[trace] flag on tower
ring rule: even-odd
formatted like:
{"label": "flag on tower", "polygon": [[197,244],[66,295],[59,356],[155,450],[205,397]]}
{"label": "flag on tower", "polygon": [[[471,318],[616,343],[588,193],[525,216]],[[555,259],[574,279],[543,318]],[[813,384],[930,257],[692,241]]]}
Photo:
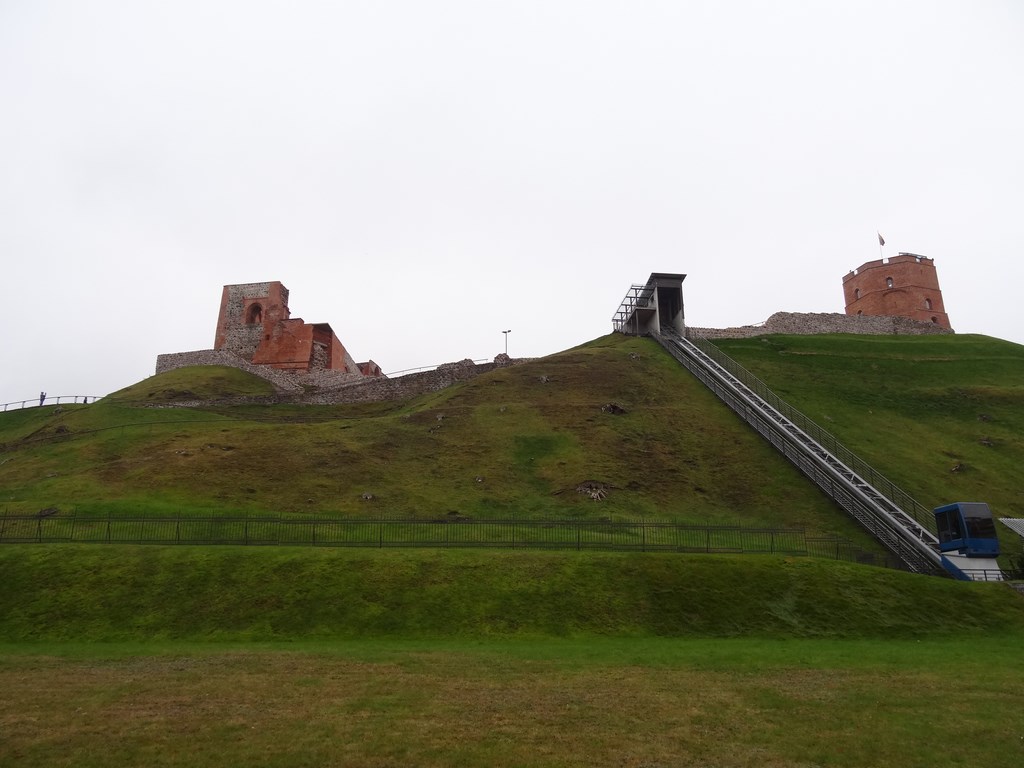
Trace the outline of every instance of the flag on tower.
{"label": "flag on tower", "polygon": [[881,235],[882,234],[878,233],[878,239],[880,247],[885,245],[885,241]]}

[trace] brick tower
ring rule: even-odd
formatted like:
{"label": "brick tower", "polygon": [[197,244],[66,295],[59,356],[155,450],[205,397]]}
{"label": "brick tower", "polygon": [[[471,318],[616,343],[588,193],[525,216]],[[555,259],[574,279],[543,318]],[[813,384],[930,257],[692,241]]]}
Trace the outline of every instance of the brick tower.
{"label": "brick tower", "polygon": [[278,281],[223,286],[214,349],[229,351],[252,363],[302,373],[317,370],[333,370],[370,376],[382,376],[379,366],[372,361],[356,363],[327,323],[309,324],[298,318],[291,318],[288,306],[289,290]]}
{"label": "brick tower", "polygon": [[910,253],[900,253],[895,257],[868,262],[849,272],[843,279],[846,315],[897,316],[935,324],[951,330],[949,319],[945,311],[941,292],[933,259]]}

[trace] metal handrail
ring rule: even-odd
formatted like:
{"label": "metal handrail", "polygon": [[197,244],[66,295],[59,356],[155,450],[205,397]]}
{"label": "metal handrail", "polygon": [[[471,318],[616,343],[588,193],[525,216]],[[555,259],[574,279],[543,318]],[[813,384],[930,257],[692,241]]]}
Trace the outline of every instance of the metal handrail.
{"label": "metal handrail", "polygon": [[[760,382],[770,397],[762,397],[736,374],[695,343],[665,329],[655,338],[673,356],[812,480],[912,570],[927,573],[943,573],[933,530],[934,521],[927,527],[849,466],[773,404],[786,405]],[[757,380],[732,360],[732,369],[741,369],[756,385]],[[816,426],[801,414],[795,413],[811,425]]]}
{"label": "metal handrail", "polygon": [[[48,405],[56,405],[72,403],[78,403],[81,398],[81,404],[92,404],[102,399],[102,396],[88,395],[68,395],[54,396],[46,395],[44,398],[37,397],[19,401],[14,401],[2,404],[2,411],[15,410],[36,407],[42,407]],[[14,409],[10,406],[16,406]]]}
{"label": "metal handrail", "polygon": [[[398,375],[420,372],[435,370],[446,363],[439,363],[441,364],[430,365],[404,369],[396,371],[386,372],[382,375],[389,377],[400,376]],[[483,359],[476,359],[471,362],[477,365],[486,363],[491,361],[485,358]]]}
{"label": "metal handrail", "polygon": [[846,447],[833,435],[804,414],[779,397],[761,380],[725,353],[711,341],[702,336],[692,335],[687,339],[792,422],[868,482],[884,496],[910,515],[921,525],[934,532],[934,516],[931,511]]}

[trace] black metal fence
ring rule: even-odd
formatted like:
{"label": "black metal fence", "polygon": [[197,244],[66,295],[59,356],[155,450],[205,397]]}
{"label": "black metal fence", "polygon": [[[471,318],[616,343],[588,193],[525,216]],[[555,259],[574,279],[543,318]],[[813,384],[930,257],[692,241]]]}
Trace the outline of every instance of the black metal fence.
{"label": "black metal fence", "polygon": [[153,517],[145,516],[5,515],[0,520],[0,543],[68,543],[325,546],[329,547],[512,548],[566,550],[613,550],[655,552],[777,554],[818,557],[889,566],[886,556],[863,551],[842,537],[811,534],[801,528],[760,528],[740,526],[688,525],[674,523],[639,521],[448,520],[227,517]]}

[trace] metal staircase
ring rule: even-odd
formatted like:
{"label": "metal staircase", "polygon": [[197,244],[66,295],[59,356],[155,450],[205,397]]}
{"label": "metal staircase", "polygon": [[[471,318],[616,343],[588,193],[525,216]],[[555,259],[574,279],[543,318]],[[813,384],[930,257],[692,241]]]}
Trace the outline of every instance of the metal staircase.
{"label": "metal staircase", "polygon": [[676,359],[831,497],[851,516],[902,561],[910,571],[935,575],[946,574],[938,548],[938,538],[925,524],[933,524],[930,512],[842,447],[837,440],[772,394],[768,388],[706,341],[700,345],[680,336],[672,330],[663,328],[654,338]]}

